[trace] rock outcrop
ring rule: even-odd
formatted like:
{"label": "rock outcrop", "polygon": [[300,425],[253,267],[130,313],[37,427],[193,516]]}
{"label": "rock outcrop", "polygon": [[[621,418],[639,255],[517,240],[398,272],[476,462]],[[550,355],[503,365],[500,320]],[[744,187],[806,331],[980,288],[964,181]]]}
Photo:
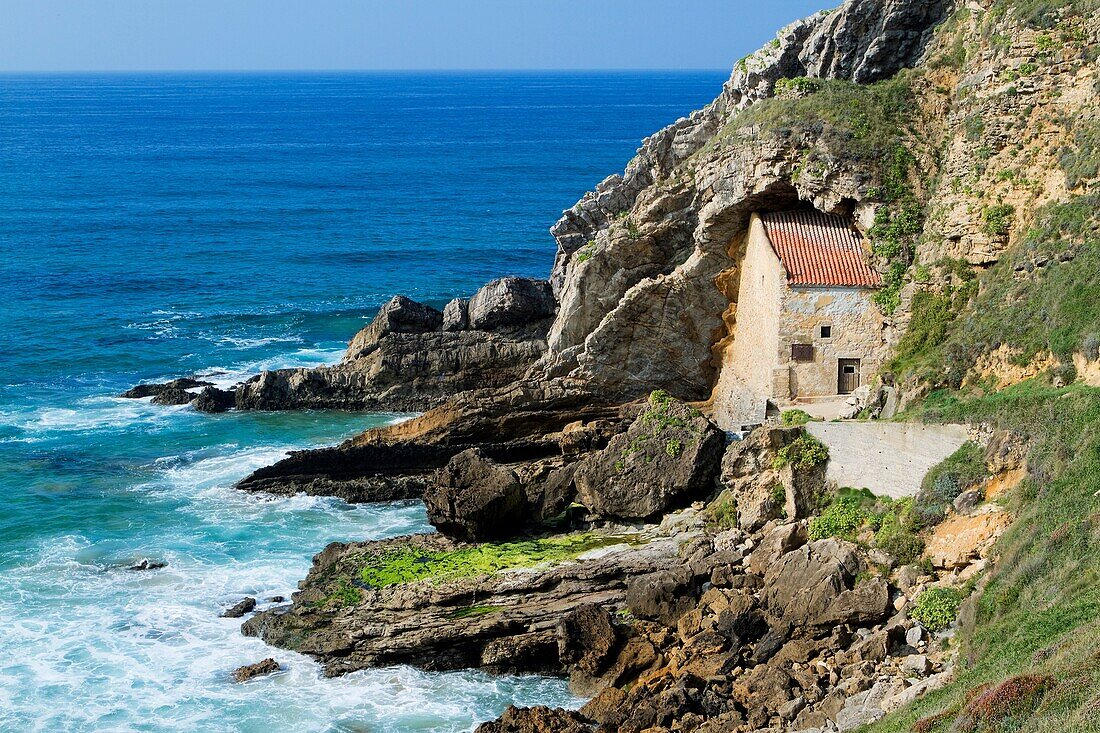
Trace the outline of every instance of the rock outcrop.
{"label": "rock outcrop", "polygon": [[442,311],[398,295],[383,306],[370,324],[354,336],[340,364],[309,369],[266,370],[237,388],[236,405],[239,409],[264,410],[319,408],[389,411],[412,411],[428,409],[463,391],[503,386],[515,381],[546,351],[546,337],[556,305],[547,282],[521,278],[504,278],[485,285],[468,301],[456,298]]}
{"label": "rock outcrop", "polygon": [[646,407],[625,432],[614,437],[606,448],[585,458],[577,468],[575,479],[579,501],[597,516],[623,519],[647,519],[686,505],[711,493],[718,460],[725,442],[723,433],[698,411],[659,392],[654,392]]}

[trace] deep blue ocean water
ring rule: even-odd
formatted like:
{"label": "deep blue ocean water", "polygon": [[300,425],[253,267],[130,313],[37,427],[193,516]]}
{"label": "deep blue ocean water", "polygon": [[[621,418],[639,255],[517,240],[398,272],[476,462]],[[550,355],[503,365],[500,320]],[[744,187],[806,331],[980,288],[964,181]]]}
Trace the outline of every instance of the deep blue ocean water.
{"label": "deep blue ocean water", "polygon": [[[586,190],[629,160],[641,138],[716,97],[725,73],[404,74],[0,76],[0,731],[455,731],[468,730],[513,702],[578,704],[558,680],[491,677],[476,673],[427,674],[399,667],[324,680],[312,661],[240,636],[239,622],[218,618],[219,610],[243,596],[289,595],[315,552],[331,541],[381,537],[428,528],[420,505],[354,506],[319,498],[265,499],[232,491],[232,482],[294,448],[331,443],[396,416],[323,412],[207,415],[113,397],[134,383],[195,373],[228,384],[263,368],[329,363],[390,295],[400,292],[438,305],[507,273],[546,277],[554,254],[547,227]],[[273,655],[287,667],[281,674],[238,686],[226,677],[235,667]],[[164,559],[169,568],[142,574],[125,569],[139,558]]]}

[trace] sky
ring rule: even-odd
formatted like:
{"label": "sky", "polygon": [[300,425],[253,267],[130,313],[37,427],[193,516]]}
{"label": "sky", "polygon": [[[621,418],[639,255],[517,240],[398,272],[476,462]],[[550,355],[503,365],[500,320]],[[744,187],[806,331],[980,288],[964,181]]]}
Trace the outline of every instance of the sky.
{"label": "sky", "polygon": [[771,40],[779,28],[796,19],[839,3],[835,0],[295,0],[0,0],[0,71],[102,71],[500,69],[730,69],[739,58]]}

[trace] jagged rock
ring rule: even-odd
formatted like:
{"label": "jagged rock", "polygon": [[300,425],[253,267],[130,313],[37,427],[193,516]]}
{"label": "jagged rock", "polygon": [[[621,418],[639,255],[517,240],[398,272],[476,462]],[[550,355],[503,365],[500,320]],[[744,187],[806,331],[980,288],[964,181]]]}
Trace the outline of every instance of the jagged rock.
{"label": "jagged rock", "polygon": [[257,663],[240,667],[234,671],[233,676],[234,680],[239,683],[243,683],[256,677],[271,674],[277,672],[281,669],[280,665],[272,658],[267,658]]}
{"label": "jagged rock", "polygon": [[479,449],[473,448],[458,454],[451,459],[425,493],[424,498],[429,521],[442,533],[465,541],[479,541],[497,539],[515,534],[529,519],[526,495],[514,472],[489,460]]}
{"label": "jagged rock", "polygon": [[890,599],[886,583],[880,578],[872,578],[856,584],[856,578],[863,568],[855,544],[835,539],[823,539],[806,545],[783,556],[767,570],[762,600],[772,626],[789,629],[796,627],[827,627],[841,623],[865,623],[880,620],[886,616]]}
{"label": "jagged rock", "polygon": [[539,288],[520,285],[495,298],[486,295],[487,318],[499,324],[493,333],[454,330],[455,320],[447,321],[453,330],[444,330],[444,313],[399,295],[385,304],[371,323],[354,336],[340,364],[309,369],[266,370],[238,387],[235,406],[243,410],[276,410],[309,408],[383,410],[426,410],[463,391],[504,386],[515,381],[545,352],[551,312],[542,312],[516,296]]}
{"label": "jagged rock", "polygon": [[138,385],[121,394],[120,397],[127,398],[142,398],[159,395],[163,392],[174,390],[186,390],[201,387],[212,386],[211,382],[202,381],[190,378],[180,378],[164,383],[154,383]]}
{"label": "jagged rock", "polygon": [[607,666],[617,645],[617,636],[609,613],[596,604],[586,604],[576,608],[560,620],[557,625],[558,655],[562,663],[569,665],[585,675],[595,677],[603,673]]}
{"label": "jagged rock", "polygon": [[356,335],[349,344],[344,360],[349,361],[369,355],[378,345],[381,339],[390,334],[420,334],[438,330],[443,326],[443,314],[432,307],[419,303],[401,295],[396,295],[383,306],[370,324]]}
{"label": "jagged rock", "polygon": [[625,433],[613,437],[605,449],[584,459],[575,474],[578,500],[596,514],[607,517],[642,519],[683,505],[710,492],[724,441],[723,433],[695,409],[677,401],[653,399]]}
{"label": "jagged rock", "polygon": [[820,492],[824,481],[824,466],[797,468],[787,465],[778,469],[774,468],[777,452],[802,436],[805,432],[801,427],[783,428],[763,426],[754,430],[739,441],[734,441],[728,446],[722,459],[720,481],[724,491],[715,501],[715,505],[731,502],[736,506],[738,527],[746,531],[757,531],[770,520],[782,517],[794,518],[806,515]]}
{"label": "jagged rock", "polygon": [[750,554],[746,565],[749,571],[762,576],[781,558],[788,553],[805,545],[808,539],[806,528],[802,523],[783,524],[768,532]]}
{"label": "jagged rock", "polygon": [[254,610],[257,604],[256,598],[251,597],[246,597],[221,613],[221,618],[240,618]]}
{"label": "jagged rock", "polygon": [[235,392],[209,386],[204,388],[192,402],[193,407],[198,411],[208,413],[218,413],[227,411],[235,406]]}
{"label": "jagged rock", "polygon": [[543,319],[553,315],[557,305],[548,282],[526,278],[508,277],[490,282],[481,288],[470,300],[468,306],[469,328],[489,331],[507,327],[512,327]]}
{"label": "jagged rock", "polygon": [[458,331],[465,330],[469,324],[468,308],[469,300],[461,298],[455,298],[448,302],[443,311],[443,318],[442,327],[444,331]]}
{"label": "jagged rock", "polygon": [[474,733],[588,733],[592,730],[583,717],[577,713],[560,709],[552,709],[545,706],[538,706],[531,708],[519,708],[513,705],[508,708],[497,720],[479,725]]}
{"label": "jagged rock", "polygon": [[195,395],[181,388],[167,388],[156,393],[151,400],[152,404],[167,406],[175,406],[188,404],[195,399]]}
{"label": "jagged rock", "polygon": [[632,614],[640,618],[656,620],[668,626],[674,626],[679,618],[695,604],[695,579],[693,573],[687,568],[682,566],[669,570],[664,570],[633,579],[627,587],[626,604]]}

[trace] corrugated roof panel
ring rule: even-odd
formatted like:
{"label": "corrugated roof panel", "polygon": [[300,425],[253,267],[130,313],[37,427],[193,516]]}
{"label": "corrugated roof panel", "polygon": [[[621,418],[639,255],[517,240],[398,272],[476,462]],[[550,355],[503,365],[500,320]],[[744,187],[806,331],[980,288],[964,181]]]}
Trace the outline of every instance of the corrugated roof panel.
{"label": "corrugated roof panel", "polygon": [[846,218],[809,210],[800,211],[765,213],[761,214],[766,233],[788,274],[788,280],[791,285],[816,286],[837,286],[877,288],[881,286],[881,277],[868,264],[860,235]]}

